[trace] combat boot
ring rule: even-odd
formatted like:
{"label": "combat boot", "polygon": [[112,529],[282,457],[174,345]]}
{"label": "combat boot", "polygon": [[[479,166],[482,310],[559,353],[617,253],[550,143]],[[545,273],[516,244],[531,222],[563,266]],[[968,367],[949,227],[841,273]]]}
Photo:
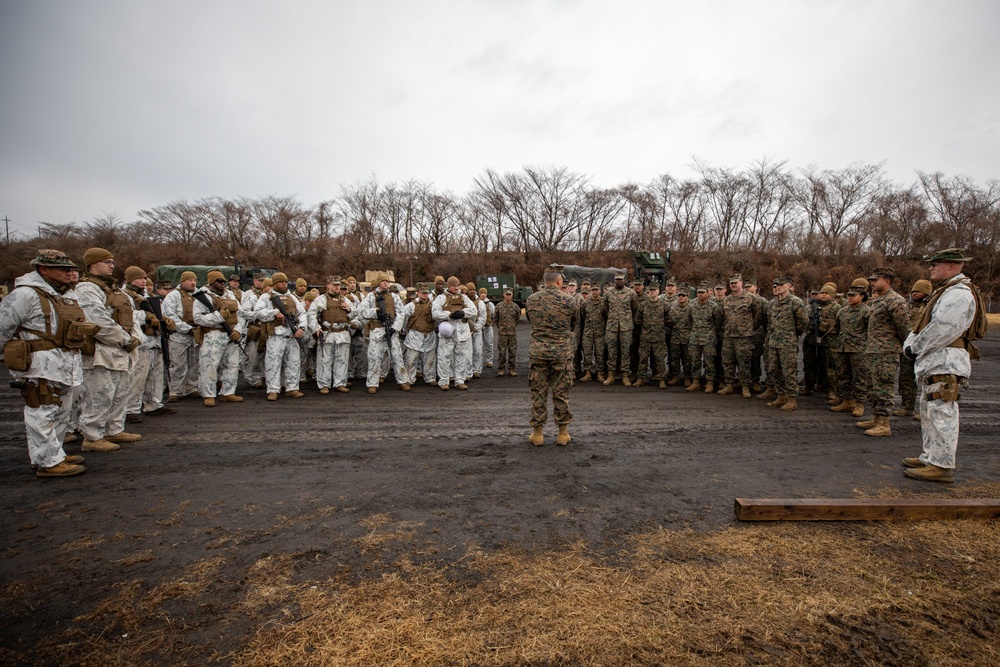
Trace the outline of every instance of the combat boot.
{"label": "combat boot", "polygon": [[501,368],[498,372],[497,376],[502,377],[506,375],[506,373],[505,369]]}
{"label": "combat boot", "polygon": [[827,399],[828,401],[839,400],[835,392],[831,390],[827,392]]}
{"label": "combat boot", "polygon": [[628,374],[623,374],[622,378],[622,382],[623,386],[628,387],[634,386]]}
{"label": "combat boot", "polygon": [[87,452],[111,452],[120,449],[119,445],[108,441],[104,439],[93,441],[84,439],[81,450]]}
{"label": "combat boot", "polygon": [[268,393],[267,398],[268,401],[277,401],[277,393],[271,392],[272,393]]}
{"label": "combat boot", "polygon": [[907,468],[917,468],[922,467],[926,465],[921,461],[919,457],[908,457],[901,460],[902,465]]}
{"label": "combat boot", "polygon": [[217,404],[214,397],[207,397],[203,399],[203,403],[205,407],[213,407]]}
{"label": "combat boot", "polygon": [[771,387],[767,387],[765,391],[757,396],[758,399],[769,400],[774,400],[777,396]]}
{"label": "combat boot", "polygon": [[860,428],[867,429],[874,428],[878,422],[878,417],[873,415],[870,419],[862,421],[858,421],[855,425]]}
{"label": "combat boot", "polygon": [[854,410],[855,404],[853,400],[845,400],[837,405],[831,407],[830,411],[839,413],[844,412],[850,412]]}
{"label": "combat boot", "polygon": [[667,385],[672,386],[676,386],[680,384],[681,384],[681,380],[679,377],[675,376],[668,381],[667,380]]}
{"label": "combat boot", "polygon": [[296,398],[300,398],[304,396],[304,393],[298,390],[285,391],[286,397]]}
{"label": "combat boot", "polygon": [[779,407],[783,406],[789,397],[783,394],[778,394],[774,400],[766,404],[769,407]]}
{"label": "combat boot", "polygon": [[843,399],[839,397],[835,396],[827,399],[827,403],[832,406],[834,406],[838,405],[842,403],[844,399]]}
{"label": "combat boot", "polygon": [[511,377],[515,377],[518,375],[516,371],[512,369],[509,372],[509,376]]}
{"label": "combat boot", "polygon": [[336,386],[336,391],[340,392],[341,393],[349,393],[350,390],[345,386],[338,386],[337,388]]}
{"label": "combat boot", "polygon": [[85,472],[86,468],[81,465],[71,464],[64,461],[50,467],[38,467],[36,470],[36,476],[41,478],[50,477],[62,477],[73,476]]}
{"label": "combat boot", "polygon": [[759,393],[761,390],[761,386],[759,382],[753,382],[752,387],[751,387],[753,392]]}
{"label": "combat boot", "polygon": [[588,371],[580,378],[580,382],[588,382],[592,380],[592,375],[590,371]]}
{"label": "combat boot", "polygon": [[599,372],[597,377],[597,381],[601,383],[605,383],[606,379],[604,374]]}
{"label": "combat boot", "polygon": [[692,383],[693,382],[692,378],[688,377],[686,377],[684,381],[684,386],[685,388],[689,387]]}
{"label": "combat boot", "polygon": [[104,439],[107,441],[114,443],[129,443],[141,440],[142,436],[139,434],[130,433],[123,431],[114,435],[106,435]]}
{"label": "combat boot", "polygon": [[904,407],[901,407],[892,412],[892,416],[897,416],[901,417],[908,416],[913,416],[915,412],[911,409],[908,409]]}
{"label": "combat boot", "polygon": [[568,424],[560,424],[556,440],[556,444],[560,446],[568,445],[571,441],[571,437],[568,431]]}
{"label": "combat boot", "polygon": [[742,396],[744,399],[748,399],[752,398],[751,388],[746,385],[742,385]]}
{"label": "combat boot", "polygon": [[852,417],[857,418],[863,417],[864,413],[864,407],[863,403],[855,402],[854,407],[852,411]]}
{"label": "combat boot", "polygon": [[658,384],[658,388],[662,390],[666,389],[668,384],[664,379],[660,379]]}
{"label": "combat boot", "polygon": [[529,437],[529,441],[532,445],[536,446],[540,446],[544,445],[543,426],[537,426],[533,428],[533,432]]}
{"label": "combat boot", "polygon": [[633,384],[634,387],[641,387],[645,385],[645,379],[640,377]]}
{"label": "combat boot", "polygon": [[223,395],[218,397],[218,400],[224,402],[243,402],[243,397],[234,394],[232,395]]}
{"label": "combat boot", "polygon": [[880,416],[876,418],[876,425],[868,429],[864,433],[866,436],[879,437],[891,436],[891,430],[889,416]]}
{"label": "combat boot", "polygon": [[778,408],[782,411],[792,411],[797,410],[797,404],[796,397],[787,397],[785,402]]}
{"label": "combat boot", "polygon": [[368,387],[367,392],[370,394],[376,394],[377,392],[377,387]]}
{"label": "combat boot", "polygon": [[712,380],[708,380],[706,384],[705,391],[706,394],[709,394],[714,393],[715,387],[714,381]]}
{"label": "combat boot", "polygon": [[330,389],[327,387],[324,387],[320,388],[319,393],[322,395],[327,395],[330,393]]}
{"label": "combat boot", "polygon": [[717,395],[731,395],[734,391],[733,386],[727,383],[717,392]]}
{"label": "combat boot", "polygon": [[904,470],[904,474],[908,477],[919,480],[946,483],[950,483],[954,482],[954,473],[953,469],[942,468],[934,465],[926,465],[920,468],[912,468]]}
{"label": "combat boot", "polygon": [[695,379],[686,387],[686,391],[692,392],[697,391],[701,389],[700,380]]}
{"label": "combat boot", "polygon": [[408,383],[404,383],[400,385],[400,389],[403,391],[410,391],[412,386]]}

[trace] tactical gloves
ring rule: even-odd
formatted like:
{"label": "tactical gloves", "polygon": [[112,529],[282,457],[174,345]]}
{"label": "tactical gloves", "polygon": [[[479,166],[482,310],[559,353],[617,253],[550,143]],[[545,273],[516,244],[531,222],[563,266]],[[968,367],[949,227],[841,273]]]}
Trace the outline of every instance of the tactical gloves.
{"label": "tactical gloves", "polygon": [[464,318],[465,314],[464,311],[460,310],[452,313],[450,317],[451,319],[455,319],[456,320]]}
{"label": "tactical gloves", "polygon": [[140,343],[139,339],[135,336],[131,336],[128,342],[123,345],[122,347],[125,351],[130,353],[138,347]]}

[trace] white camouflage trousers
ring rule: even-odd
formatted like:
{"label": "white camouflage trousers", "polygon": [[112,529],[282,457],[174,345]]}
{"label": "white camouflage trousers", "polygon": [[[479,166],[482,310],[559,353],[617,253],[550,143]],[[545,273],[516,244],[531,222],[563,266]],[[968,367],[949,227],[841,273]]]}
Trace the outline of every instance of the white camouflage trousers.
{"label": "white camouflage trousers", "polygon": [[151,362],[151,358],[149,354],[149,348],[137,350],[136,362],[127,381],[128,382],[126,404],[126,410],[127,414],[140,414],[142,407],[142,401],[144,388],[147,380]]}
{"label": "white camouflage trousers", "polygon": [[197,391],[197,377],[199,365],[197,348],[192,335],[175,333],[169,337],[170,358],[169,395],[182,397]]}
{"label": "white camouflage trousers", "polygon": [[[366,380],[366,387],[378,387],[380,372],[388,361],[386,357],[388,350],[385,335],[370,337],[368,345],[368,370]],[[394,374],[397,384],[405,383],[402,352],[398,335],[394,334],[389,337],[392,352],[391,357]]]}
{"label": "white camouflage trousers", "polygon": [[60,383],[48,381],[49,387],[62,389],[61,401],[62,405],[43,405],[36,408],[24,407],[24,416],[29,456],[31,463],[40,467],[51,467],[65,460],[65,453],[63,449],[63,438],[71,428],[71,422],[74,411],[74,402],[78,399],[79,387],[68,388]]}
{"label": "white camouflage trousers", "polygon": [[483,343],[484,349],[483,354],[484,362],[491,365],[494,361],[494,340],[495,328],[491,326],[487,326],[483,332]]}
{"label": "white camouflage trousers", "polygon": [[433,351],[427,352],[405,348],[404,353],[404,382],[411,385],[415,384],[417,379],[417,368],[421,369],[425,383],[430,384],[435,384],[436,370],[436,356]]}
{"label": "white camouflage trousers", "polygon": [[470,369],[472,356],[471,340],[456,341],[454,337],[438,337],[437,368],[438,385],[442,387],[448,386],[450,378],[454,376],[456,385],[464,383],[471,375]]}
{"label": "white camouflage trousers", "polygon": [[82,390],[82,400],[79,418],[78,429],[86,440],[96,441],[110,435],[116,435],[124,431],[124,425],[128,384],[126,371],[109,370],[103,367],[95,367],[91,369],[85,369]]}
{"label": "white camouflage trousers", "polygon": [[333,388],[346,386],[347,381],[351,347],[350,343],[329,343],[325,342],[317,347],[316,372],[317,384],[319,388]]}
{"label": "white camouflage trousers", "polygon": [[472,335],[471,346],[472,354],[471,367],[472,373],[481,373],[484,366],[484,360],[483,347],[484,337],[482,331],[478,331]]}
{"label": "white camouflage trousers", "polygon": [[241,362],[241,369],[245,378],[250,385],[254,385],[263,381],[263,365],[264,357],[263,353],[258,352],[258,341],[254,340],[247,343],[245,351],[246,353]]}
{"label": "white camouflage trousers", "polygon": [[284,377],[284,390],[289,391],[298,390],[300,382],[300,348],[297,339],[286,336],[273,335],[267,339],[264,363],[264,371],[268,393],[280,393],[282,385],[282,377]]}
{"label": "white camouflage trousers", "polygon": [[159,348],[153,348],[149,350],[150,356],[150,365],[142,395],[142,410],[148,413],[163,407],[164,403],[164,367],[163,358]]}
{"label": "white camouflage trousers", "polygon": [[921,425],[923,452],[919,458],[923,463],[950,469],[955,468],[956,456],[959,434],[959,401],[928,400],[927,393],[940,391],[940,383],[928,385],[925,378],[917,377],[919,396],[918,401]]}
{"label": "white camouflage trousers", "polygon": [[220,379],[222,384],[219,394],[223,396],[227,396],[235,394],[239,370],[240,350],[238,344],[230,340],[228,335],[223,331],[206,331],[199,353],[199,392],[203,398],[215,398]]}

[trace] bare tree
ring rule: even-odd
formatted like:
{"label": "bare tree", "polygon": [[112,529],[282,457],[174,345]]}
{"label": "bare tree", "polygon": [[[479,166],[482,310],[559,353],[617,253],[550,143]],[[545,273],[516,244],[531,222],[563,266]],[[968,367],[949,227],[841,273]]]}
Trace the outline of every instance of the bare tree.
{"label": "bare tree", "polygon": [[814,165],[803,170],[804,181],[795,190],[796,201],[807,222],[806,235],[815,235],[822,243],[822,250],[828,255],[840,257],[859,248],[860,244],[858,223],[870,213],[874,195],[881,189],[883,177],[883,164],[869,165],[856,163],[840,170],[818,170]]}

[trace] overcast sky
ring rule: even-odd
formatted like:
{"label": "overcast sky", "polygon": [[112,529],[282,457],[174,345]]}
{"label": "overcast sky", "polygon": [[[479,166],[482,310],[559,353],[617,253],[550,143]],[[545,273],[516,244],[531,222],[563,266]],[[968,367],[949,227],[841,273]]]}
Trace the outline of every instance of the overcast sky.
{"label": "overcast sky", "polygon": [[338,196],[340,187],[376,175],[380,182],[418,179],[461,194],[484,169],[517,170],[526,164],[566,166],[603,186],[649,181],[662,173],[689,177],[693,155],[716,166],[743,167],[766,156],[800,167],[841,168],[853,162],[883,162],[891,179],[910,184],[917,170],[967,175],[981,182],[1000,177],[1000,3],[995,0],[721,1],[369,1],[348,2],[0,0],[0,217],[9,216],[13,228],[30,234],[38,222],[86,221],[110,212],[132,221],[137,211],[180,198],[292,195],[307,206]]}

